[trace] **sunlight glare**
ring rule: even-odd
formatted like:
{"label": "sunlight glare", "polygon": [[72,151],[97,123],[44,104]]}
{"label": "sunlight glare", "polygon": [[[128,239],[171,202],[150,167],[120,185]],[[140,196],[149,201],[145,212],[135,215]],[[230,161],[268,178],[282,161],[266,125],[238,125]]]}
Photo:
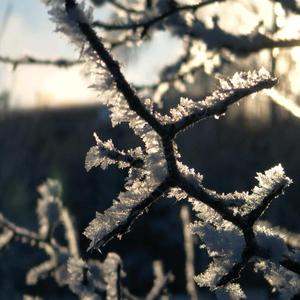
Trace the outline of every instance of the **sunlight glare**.
{"label": "sunlight glare", "polygon": [[[70,70],[61,70],[60,72],[56,72],[46,79],[39,90],[38,90],[36,102],[38,107],[41,103],[39,98],[42,94],[43,98],[42,104],[51,106],[61,106],[92,103],[97,101],[95,93],[90,89],[87,88],[88,84],[84,78],[79,75],[80,71],[80,67],[77,67]],[[45,103],[44,95],[49,99],[51,103]]]}

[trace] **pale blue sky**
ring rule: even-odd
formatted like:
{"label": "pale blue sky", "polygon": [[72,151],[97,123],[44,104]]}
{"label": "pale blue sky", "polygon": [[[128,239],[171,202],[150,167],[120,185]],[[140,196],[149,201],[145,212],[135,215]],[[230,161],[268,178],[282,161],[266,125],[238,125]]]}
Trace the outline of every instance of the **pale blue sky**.
{"label": "pale blue sky", "polygon": [[[58,69],[54,67],[28,66],[20,66],[16,71],[12,72],[11,66],[0,63],[0,93],[5,89],[10,91],[11,95],[10,103],[11,107],[20,107],[47,106],[95,102],[97,97],[86,87],[90,84],[81,75],[81,67],[75,67],[68,69]],[[56,58],[60,57],[77,58],[79,53],[69,45],[67,39],[61,35],[53,32],[55,27],[49,20],[47,10],[40,0],[0,0],[0,35],[3,30],[3,21],[9,4],[12,9],[0,41],[0,56],[19,57],[23,55],[32,55],[41,58]],[[131,60],[126,72],[132,81],[143,83],[154,81],[161,66],[175,59],[176,53],[180,52],[180,42],[163,34],[157,34],[154,43],[148,43],[135,52],[140,54],[130,56]],[[102,20],[109,18],[109,5],[102,10],[96,9],[96,17]]]}

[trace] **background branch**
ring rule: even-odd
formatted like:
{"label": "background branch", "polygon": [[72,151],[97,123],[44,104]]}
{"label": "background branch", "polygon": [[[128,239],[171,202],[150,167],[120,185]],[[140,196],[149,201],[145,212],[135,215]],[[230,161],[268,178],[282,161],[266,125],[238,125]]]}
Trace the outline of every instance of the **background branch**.
{"label": "background branch", "polygon": [[58,67],[63,68],[71,67],[75,65],[81,64],[83,62],[80,60],[71,60],[62,58],[56,59],[50,60],[52,59],[42,59],[31,56],[26,56],[18,58],[12,58],[5,56],[0,56],[0,62],[2,63],[14,65],[13,66],[14,69],[21,65],[39,65],[54,66]]}

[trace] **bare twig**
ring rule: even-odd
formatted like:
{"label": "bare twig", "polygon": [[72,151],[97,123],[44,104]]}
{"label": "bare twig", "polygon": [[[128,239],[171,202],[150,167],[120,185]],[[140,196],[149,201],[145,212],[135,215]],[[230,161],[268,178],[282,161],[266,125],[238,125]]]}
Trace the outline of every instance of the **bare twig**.
{"label": "bare twig", "polygon": [[66,240],[68,244],[68,248],[70,253],[72,257],[76,257],[77,258],[80,256],[79,253],[78,243],[76,230],[75,230],[73,222],[69,212],[66,208],[62,208],[61,215],[61,221],[64,227],[65,232]]}
{"label": "bare twig", "polygon": [[163,270],[163,266],[161,261],[154,261],[153,265],[154,277],[155,275],[154,283],[151,289],[145,298],[145,300],[151,300],[162,299],[161,297],[166,289],[168,284],[174,280],[173,275],[170,273],[164,274]]}
{"label": "bare twig", "polygon": [[19,239],[23,241],[24,242],[28,242],[29,244],[32,240],[33,241],[37,243],[48,244],[42,237],[38,234],[37,233],[16,225],[12,222],[7,219],[1,214],[0,215],[0,228],[5,228],[13,232],[14,236],[15,239]]}
{"label": "bare twig", "polygon": [[107,30],[135,30],[139,28],[143,28],[143,34],[141,35],[145,35],[145,33],[149,28],[155,24],[163,21],[167,18],[178,13],[186,11],[190,11],[194,12],[200,8],[209,5],[213,3],[222,2],[226,0],[207,0],[197,4],[191,5],[175,6],[160,15],[151,18],[147,20],[143,20],[139,22],[134,23],[122,24],[108,24],[98,21],[94,22],[93,26],[98,27]]}
{"label": "bare twig", "polygon": [[0,56],[0,62],[13,65],[14,69],[15,69],[20,65],[39,65],[54,66],[63,68],[70,67],[76,65],[83,63],[82,62],[81,60],[75,60],[63,59],[65,58],[50,60],[52,59],[44,59],[36,58],[32,56],[26,56],[14,59],[6,56]]}
{"label": "bare twig", "polygon": [[191,298],[191,300],[197,300],[198,298],[196,286],[194,279],[195,274],[194,261],[194,246],[193,237],[189,228],[188,227],[191,222],[190,217],[189,211],[187,206],[183,206],[181,209],[180,214],[183,230],[184,244],[185,253],[186,257],[185,260],[186,282],[186,287],[187,291]]}

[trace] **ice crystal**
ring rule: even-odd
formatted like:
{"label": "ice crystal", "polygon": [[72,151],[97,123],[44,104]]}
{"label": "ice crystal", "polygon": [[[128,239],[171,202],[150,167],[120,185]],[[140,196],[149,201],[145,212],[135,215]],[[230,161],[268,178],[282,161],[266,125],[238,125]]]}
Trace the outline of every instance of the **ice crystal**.
{"label": "ice crystal", "polygon": [[99,137],[94,133],[94,136],[96,140],[96,146],[91,147],[87,154],[86,159],[85,166],[87,171],[89,171],[94,167],[100,166],[104,171],[109,165],[114,164],[118,164],[119,168],[124,168],[129,167],[139,160],[141,165],[141,157],[143,157],[141,148],[135,148],[137,149],[127,151],[127,152],[116,149],[111,139],[105,142],[101,141]]}
{"label": "ice crystal", "polygon": [[114,81],[110,73],[107,72],[105,64],[101,61],[100,61],[98,56],[92,48],[86,45],[87,41],[79,26],[79,23],[91,25],[93,21],[92,14],[92,8],[86,9],[83,2],[77,5],[70,11],[66,14],[64,1],[51,0],[46,2],[50,8],[49,12],[51,19],[56,25],[56,30],[67,36],[70,40],[81,52],[81,59],[85,61],[84,73],[91,77],[91,83],[90,87],[96,90],[99,94],[102,104],[106,105],[110,108],[112,115],[112,122],[114,126],[122,122],[128,122],[130,117],[135,114],[130,110],[126,102],[116,89]]}
{"label": "ice crystal", "polygon": [[167,196],[170,198],[174,198],[179,201],[184,199],[188,198],[188,194],[179,188],[171,188],[168,193]]}
{"label": "ice crystal", "polygon": [[84,2],[82,2],[73,8],[67,13],[66,13],[65,9],[65,5],[64,1],[58,0],[48,0],[47,4],[49,7],[49,14],[52,20],[56,25],[56,31],[60,32],[64,34],[69,37],[70,41],[76,46],[80,48],[86,43],[86,39],[80,30],[78,23],[79,22],[83,23],[92,24],[93,20],[92,16],[93,12],[92,8],[90,7],[86,10]]}
{"label": "ice crystal", "polygon": [[[192,231],[199,236],[213,261],[205,272],[196,277],[197,283],[201,286],[208,286],[211,288],[215,288],[219,280],[231,269],[234,264],[240,260],[240,256],[245,246],[244,238],[242,232],[236,227],[229,222],[225,221],[215,210],[195,199],[189,198],[195,212],[200,221],[195,222],[192,226]],[[292,182],[285,174],[280,164],[262,174],[260,172],[257,177],[259,183],[253,190],[251,194],[245,193],[219,194],[213,191],[206,190],[207,193],[220,201],[231,201],[235,200],[236,204],[240,202],[241,205],[234,205],[234,210],[237,210],[242,215],[250,212],[260,205],[265,198],[271,195],[278,190],[282,190]],[[275,261],[280,261],[288,254],[288,249],[281,237],[270,229],[257,226],[255,232],[259,246],[270,257]],[[227,286],[221,293],[226,292]]]}
{"label": "ice crystal", "polygon": [[[134,168],[130,169],[128,178],[125,185],[126,191],[121,193],[113,203],[112,207],[105,211],[103,214],[97,213],[95,218],[85,231],[85,235],[92,240],[89,248],[99,247],[107,241],[101,241],[101,239],[111,232],[115,228],[124,224],[130,215],[135,215],[135,208],[139,206],[144,199],[148,197],[155,188],[163,181],[167,174],[167,169],[160,137],[157,134],[146,122],[139,117],[130,119],[130,116],[127,115],[130,127],[133,127],[135,133],[141,137],[145,145],[145,153],[142,157],[141,149],[137,150],[133,152],[143,158],[143,168],[139,170]],[[98,139],[97,143],[101,148],[101,155],[99,155],[99,146],[92,147],[87,156],[87,169],[99,165],[105,168],[108,164],[116,162],[106,155],[113,152],[123,156],[127,154],[116,150],[111,142],[105,144]],[[121,166],[125,166],[123,160]]]}

